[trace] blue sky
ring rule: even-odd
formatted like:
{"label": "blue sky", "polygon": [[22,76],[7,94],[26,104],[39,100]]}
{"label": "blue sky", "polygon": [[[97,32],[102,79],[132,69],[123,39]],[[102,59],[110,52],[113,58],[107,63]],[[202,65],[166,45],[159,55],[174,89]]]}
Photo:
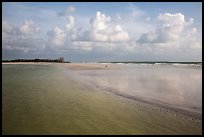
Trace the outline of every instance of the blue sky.
{"label": "blue sky", "polygon": [[96,2],[55,2],[51,3],[43,2],[29,2],[25,3],[11,2],[4,2],[2,5],[2,49],[3,59],[24,58],[54,58],[62,56],[71,61],[109,61],[156,60],[183,61],[202,61],[202,2],[181,2],[177,3],[173,2]]}

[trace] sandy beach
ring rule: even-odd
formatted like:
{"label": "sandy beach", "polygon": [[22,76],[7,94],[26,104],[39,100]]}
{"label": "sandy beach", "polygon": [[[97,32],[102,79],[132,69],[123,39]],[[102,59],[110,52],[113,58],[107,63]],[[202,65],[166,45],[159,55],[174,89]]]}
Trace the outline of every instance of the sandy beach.
{"label": "sandy beach", "polygon": [[69,69],[74,70],[91,70],[106,69],[115,69],[120,67],[114,64],[106,64],[92,63],[86,64],[88,63],[51,63],[47,62],[49,63],[43,62],[4,62],[1,64],[28,64],[39,65],[37,64],[44,65],[51,65],[62,66]]}
{"label": "sandy beach", "polygon": [[[48,127],[50,129],[45,133],[52,134],[133,134],[202,134],[202,117],[196,113],[192,113],[183,109],[176,108],[161,102],[145,98],[139,96],[137,97],[132,94],[127,94],[111,87],[105,87],[103,84],[104,75],[100,73],[107,73],[107,70],[110,71],[109,78],[111,81],[109,85],[117,86],[112,78],[110,79],[112,73],[125,67],[123,65],[113,64],[101,64],[93,63],[89,64],[71,63],[16,63],[1,63],[6,65],[11,64],[22,64],[25,68],[30,66],[30,75],[33,70],[39,69],[38,73],[32,76],[34,84],[38,78],[39,80],[38,88],[32,86],[32,82],[27,84],[25,90],[29,88],[36,89],[36,91],[31,93],[34,96],[27,95],[26,91],[16,96],[20,99],[24,96],[28,96],[29,101],[35,101],[31,104],[25,101],[24,104],[19,104],[19,106],[23,106],[26,107],[19,111],[23,114],[20,118],[18,114],[19,109],[11,110],[17,117],[11,116],[10,111],[11,106],[18,105],[20,100],[16,99],[16,104],[4,104],[11,99],[11,96],[6,94],[5,91],[10,92],[9,88],[3,85],[3,111],[4,120],[3,118],[3,133],[7,134],[24,133],[35,133],[44,134]],[[28,123],[31,119],[21,112],[27,111],[36,121],[34,123],[42,125],[35,130],[31,130],[35,125],[31,124],[29,129]],[[54,126],[50,127],[50,120],[54,122],[53,120],[58,121],[55,125],[59,126],[60,123],[65,126],[59,129]],[[13,122],[17,120],[19,124],[17,129],[12,129],[9,127],[13,126],[16,127]],[[35,106],[29,106],[34,109],[28,111],[27,108],[29,104]],[[121,85],[125,85],[126,78],[122,76],[123,82]],[[40,70],[44,68],[45,65],[45,76]],[[3,77],[4,82],[8,79],[5,74]],[[26,74],[19,72],[21,74],[26,78]],[[45,118],[44,114],[50,112]],[[51,106],[55,111],[49,109]],[[17,87],[22,91],[21,86]],[[25,131],[26,125],[28,130]],[[100,81],[96,80],[100,77]],[[37,104],[35,102],[40,99]],[[41,90],[47,92],[40,92]],[[122,89],[126,90],[123,86]]]}
{"label": "sandy beach", "polygon": [[59,64],[59,65],[67,68],[73,70],[93,70],[108,69],[119,69],[119,66],[118,66],[114,64],[106,64],[92,63],[88,64],[76,63],[66,63],[68,64],[63,63],[61,64]]}

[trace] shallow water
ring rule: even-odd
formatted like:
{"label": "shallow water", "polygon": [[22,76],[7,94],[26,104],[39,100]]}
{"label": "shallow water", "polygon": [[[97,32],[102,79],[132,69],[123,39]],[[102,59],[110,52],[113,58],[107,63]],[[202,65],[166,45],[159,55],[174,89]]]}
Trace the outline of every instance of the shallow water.
{"label": "shallow water", "polygon": [[[179,117],[172,113],[162,113],[159,109],[145,106],[139,102],[105,92],[99,88],[91,88],[95,85],[90,85],[88,81],[84,81],[90,79],[90,71],[72,71],[62,68],[50,65],[3,65],[2,70],[2,134],[202,134],[202,125],[196,125],[195,121],[190,120],[186,117]],[[97,78],[100,74],[102,79],[101,85],[103,85],[107,78],[107,72],[111,75],[112,79],[117,76],[117,73],[123,72],[122,67],[121,70],[110,70],[110,72],[102,71],[92,71],[94,83]],[[113,88],[116,82],[113,80]],[[121,87],[119,82],[117,87]]]}
{"label": "shallow water", "polygon": [[166,105],[184,109],[187,110],[196,112],[202,114],[202,67],[183,66],[161,65],[143,65],[131,64],[125,65],[127,64],[119,65],[121,69],[107,70],[89,70],[77,71],[77,76],[79,76],[82,82],[88,83],[102,89],[110,89],[115,92],[119,92],[121,94],[125,95],[129,95],[133,97],[137,97],[154,102],[159,102]]}

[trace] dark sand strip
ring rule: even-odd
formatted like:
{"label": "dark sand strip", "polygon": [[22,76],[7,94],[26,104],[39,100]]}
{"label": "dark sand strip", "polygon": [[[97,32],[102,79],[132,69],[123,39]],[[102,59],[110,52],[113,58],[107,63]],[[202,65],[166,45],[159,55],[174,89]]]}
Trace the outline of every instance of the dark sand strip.
{"label": "dark sand strip", "polygon": [[192,111],[187,110],[183,108],[178,108],[169,104],[162,102],[161,102],[157,100],[148,100],[144,98],[141,98],[125,94],[118,91],[112,88],[106,87],[101,88],[102,87],[97,86],[98,89],[99,87],[102,90],[107,91],[116,95],[119,96],[129,99],[137,101],[151,105],[153,105],[167,110],[164,111],[168,111],[169,110],[174,112],[176,116],[177,115],[182,114],[185,116],[192,117],[192,120],[202,120],[202,114],[198,112]]}

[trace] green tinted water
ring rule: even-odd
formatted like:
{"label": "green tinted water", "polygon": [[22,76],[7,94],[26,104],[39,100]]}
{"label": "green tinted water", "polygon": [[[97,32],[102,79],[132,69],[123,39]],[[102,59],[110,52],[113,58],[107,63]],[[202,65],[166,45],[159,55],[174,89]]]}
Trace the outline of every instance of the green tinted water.
{"label": "green tinted water", "polygon": [[2,75],[2,113],[3,111],[2,120],[2,133],[5,134],[202,134],[202,126],[197,126],[188,120],[177,118],[172,113],[164,114],[156,110],[147,109],[137,102],[113,95],[84,85],[71,78],[71,75],[67,75],[64,68],[60,68],[50,65],[3,65]]}

